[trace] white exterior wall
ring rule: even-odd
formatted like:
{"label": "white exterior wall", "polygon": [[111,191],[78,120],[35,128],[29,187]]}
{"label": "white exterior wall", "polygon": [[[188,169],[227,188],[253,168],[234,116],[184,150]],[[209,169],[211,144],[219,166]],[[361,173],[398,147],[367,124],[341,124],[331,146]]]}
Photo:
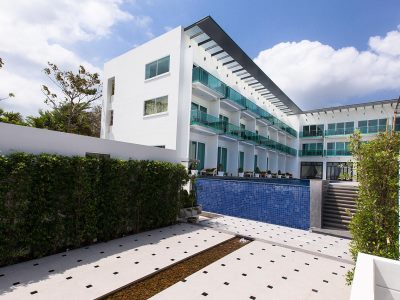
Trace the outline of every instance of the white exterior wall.
{"label": "white exterior wall", "polygon": [[9,154],[15,152],[23,152],[35,154],[45,153],[69,156],[85,156],[87,152],[94,153],[108,154],[113,158],[123,159],[152,160],[180,163],[182,158],[178,156],[177,151],[129,143],[115,141],[98,138],[41,129],[2,123],[0,123],[0,154]]}
{"label": "white exterior wall", "polygon": [[[115,77],[115,94],[112,101],[105,99],[103,106],[102,135],[103,138],[154,146],[164,144],[166,148],[176,150],[184,139],[188,145],[188,132],[180,131],[179,143],[177,136],[180,123],[187,123],[188,129],[189,120],[186,116],[190,109],[189,106],[181,105],[187,102],[190,97],[190,89],[184,89],[185,83],[191,84],[191,73],[186,72],[185,67],[191,64],[189,51],[183,45],[183,27],[178,27],[106,63],[104,67],[104,76],[106,80]],[[145,80],[145,64],[170,55],[170,72]],[[144,117],[144,101],[168,95],[168,112]],[[108,126],[110,120],[105,116],[111,108],[114,112],[114,126]],[[104,94],[109,95],[109,88],[106,84]]]}

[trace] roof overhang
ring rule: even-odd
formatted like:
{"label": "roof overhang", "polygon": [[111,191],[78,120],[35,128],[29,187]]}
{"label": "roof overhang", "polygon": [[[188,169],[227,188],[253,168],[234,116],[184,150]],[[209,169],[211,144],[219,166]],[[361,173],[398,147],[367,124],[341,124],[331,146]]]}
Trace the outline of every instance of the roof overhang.
{"label": "roof overhang", "polygon": [[395,108],[397,103],[400,99],[400,98],[398,99],[394,99],[375,101],[367,102],[363,103],[359,103],[347,105],[337,106],[311,110],[301,112],[300,114],[308,114],[333,112],[338,111],[340,112],[344,110],[350,111],[348,110],[353,109],[371,107],[380,107],[384,105],[390,105],[394,108]]}
{"label": "roof overhang", "polygon": [[229,69],[242,80],[249,84],[260,96],[280,109],[284,113],[288,115],[300,114],[304,113],[255,63],[226,33],[210,16],[209,16],[189,26],[184,29],[191,39],[197,42],[198,46],[202,47],[225,66]]}

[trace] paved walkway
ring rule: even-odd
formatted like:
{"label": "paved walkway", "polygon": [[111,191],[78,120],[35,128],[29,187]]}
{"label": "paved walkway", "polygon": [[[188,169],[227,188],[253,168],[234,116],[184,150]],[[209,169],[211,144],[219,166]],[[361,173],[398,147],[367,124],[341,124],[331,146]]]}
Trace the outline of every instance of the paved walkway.
{"label": "paved walkway", "polygon": [[307,231],[250,220],[227,216],[221,216],[216,218],[208,219],[201,221],[201,224],[222,231],[254,238],[261,241],[269,242],[274,244],[299,250],[309,253],[313,253],[327,257],[332,257],[344,262],[353,263],[351,257],[349,250],[349,239],[335,237],[323,234],[315,233]]}
{"label": "paved walkway", "polygon": [[142,233],[90,246],[6,267],[0,269],[0,299],[93,299],[103,295],[188,257],[231,238],[233,235],[220,232],[211,229],[189,224],[176,225]]}
{"label": "paved walkway", "polygon": [[313,299],[349,299],[350,293],[350,287],[345,284],[345,274],[354,266],[344,261],[349,258],[347,254],[348,240],[312,233],[305,231],[227,216],[202,221],[202,225],[211,226],[216,229],[257,238],[254,242],[247,245],[186,278],[185,280],[170,287],[152,298],[156,300],[173,299],[260,299],[298,300]]}

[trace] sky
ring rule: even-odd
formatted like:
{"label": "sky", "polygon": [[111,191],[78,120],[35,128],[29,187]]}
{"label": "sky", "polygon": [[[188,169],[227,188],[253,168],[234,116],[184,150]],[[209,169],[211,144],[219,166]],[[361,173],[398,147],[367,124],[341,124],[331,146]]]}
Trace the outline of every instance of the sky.
{"label": "sky", "polygon": [[210,14],[232,38],[302,110],[338,105],[397,98],[400,94],[400,0],[337,0],[333,1],[315,0],[249,0],[245,1],[229,0],[53,0],[0,0],[0,56],[6,64],[0,71],[0,99],[12,91],[16,98],[0,101],[0,108],[20,112],[25,116],[37,114],[38,109],[47,109],[40,86],[50,83],[42,71],[48,61],[55,63],[65,70],[77,70],[79,65],[83,65],[93,72],[102,72],[104,62],[137,46],[177,26],[187,26]]}

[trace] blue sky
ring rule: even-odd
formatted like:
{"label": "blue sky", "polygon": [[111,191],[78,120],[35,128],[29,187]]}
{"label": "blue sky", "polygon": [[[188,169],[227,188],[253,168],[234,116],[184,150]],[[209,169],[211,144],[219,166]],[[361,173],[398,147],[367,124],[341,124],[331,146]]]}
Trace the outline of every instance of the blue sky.
{"label": "blue sky", "polygon": [[[40,86],[44,79],[40,71],[48,59],[68,68],[73,68],[79,64],[86,64],[100,72],[105,61],[147,41],[171,28],[181,25],[186,26],[208,15],[212,16],[221,26],[300,107],[304,109],[397,97],[400,92],[400,49],[400,4],[398,0],[347,0],[326,1],[320,0],[241,1],[203,0],[87,0],[77,1],[55,0],[51,8],[45,0],[39,0],[34,7],[28,0],[17,0],[10,4],[0,3],[0,35],[13,38],[0,42],[0,56],[7,62],[0,75],[0,96],[10,89],[17,95],[15,100],[2,104],[7,108],[21,111],[26,114],[33,113],[43,106]],[[32,53],[25,55],[28,46]],[[23,47],[25,40],[29,40],[27,47]],[[33,28],[28,37],[27,28]],[[27,35],[24,40],[16,38]]]}

